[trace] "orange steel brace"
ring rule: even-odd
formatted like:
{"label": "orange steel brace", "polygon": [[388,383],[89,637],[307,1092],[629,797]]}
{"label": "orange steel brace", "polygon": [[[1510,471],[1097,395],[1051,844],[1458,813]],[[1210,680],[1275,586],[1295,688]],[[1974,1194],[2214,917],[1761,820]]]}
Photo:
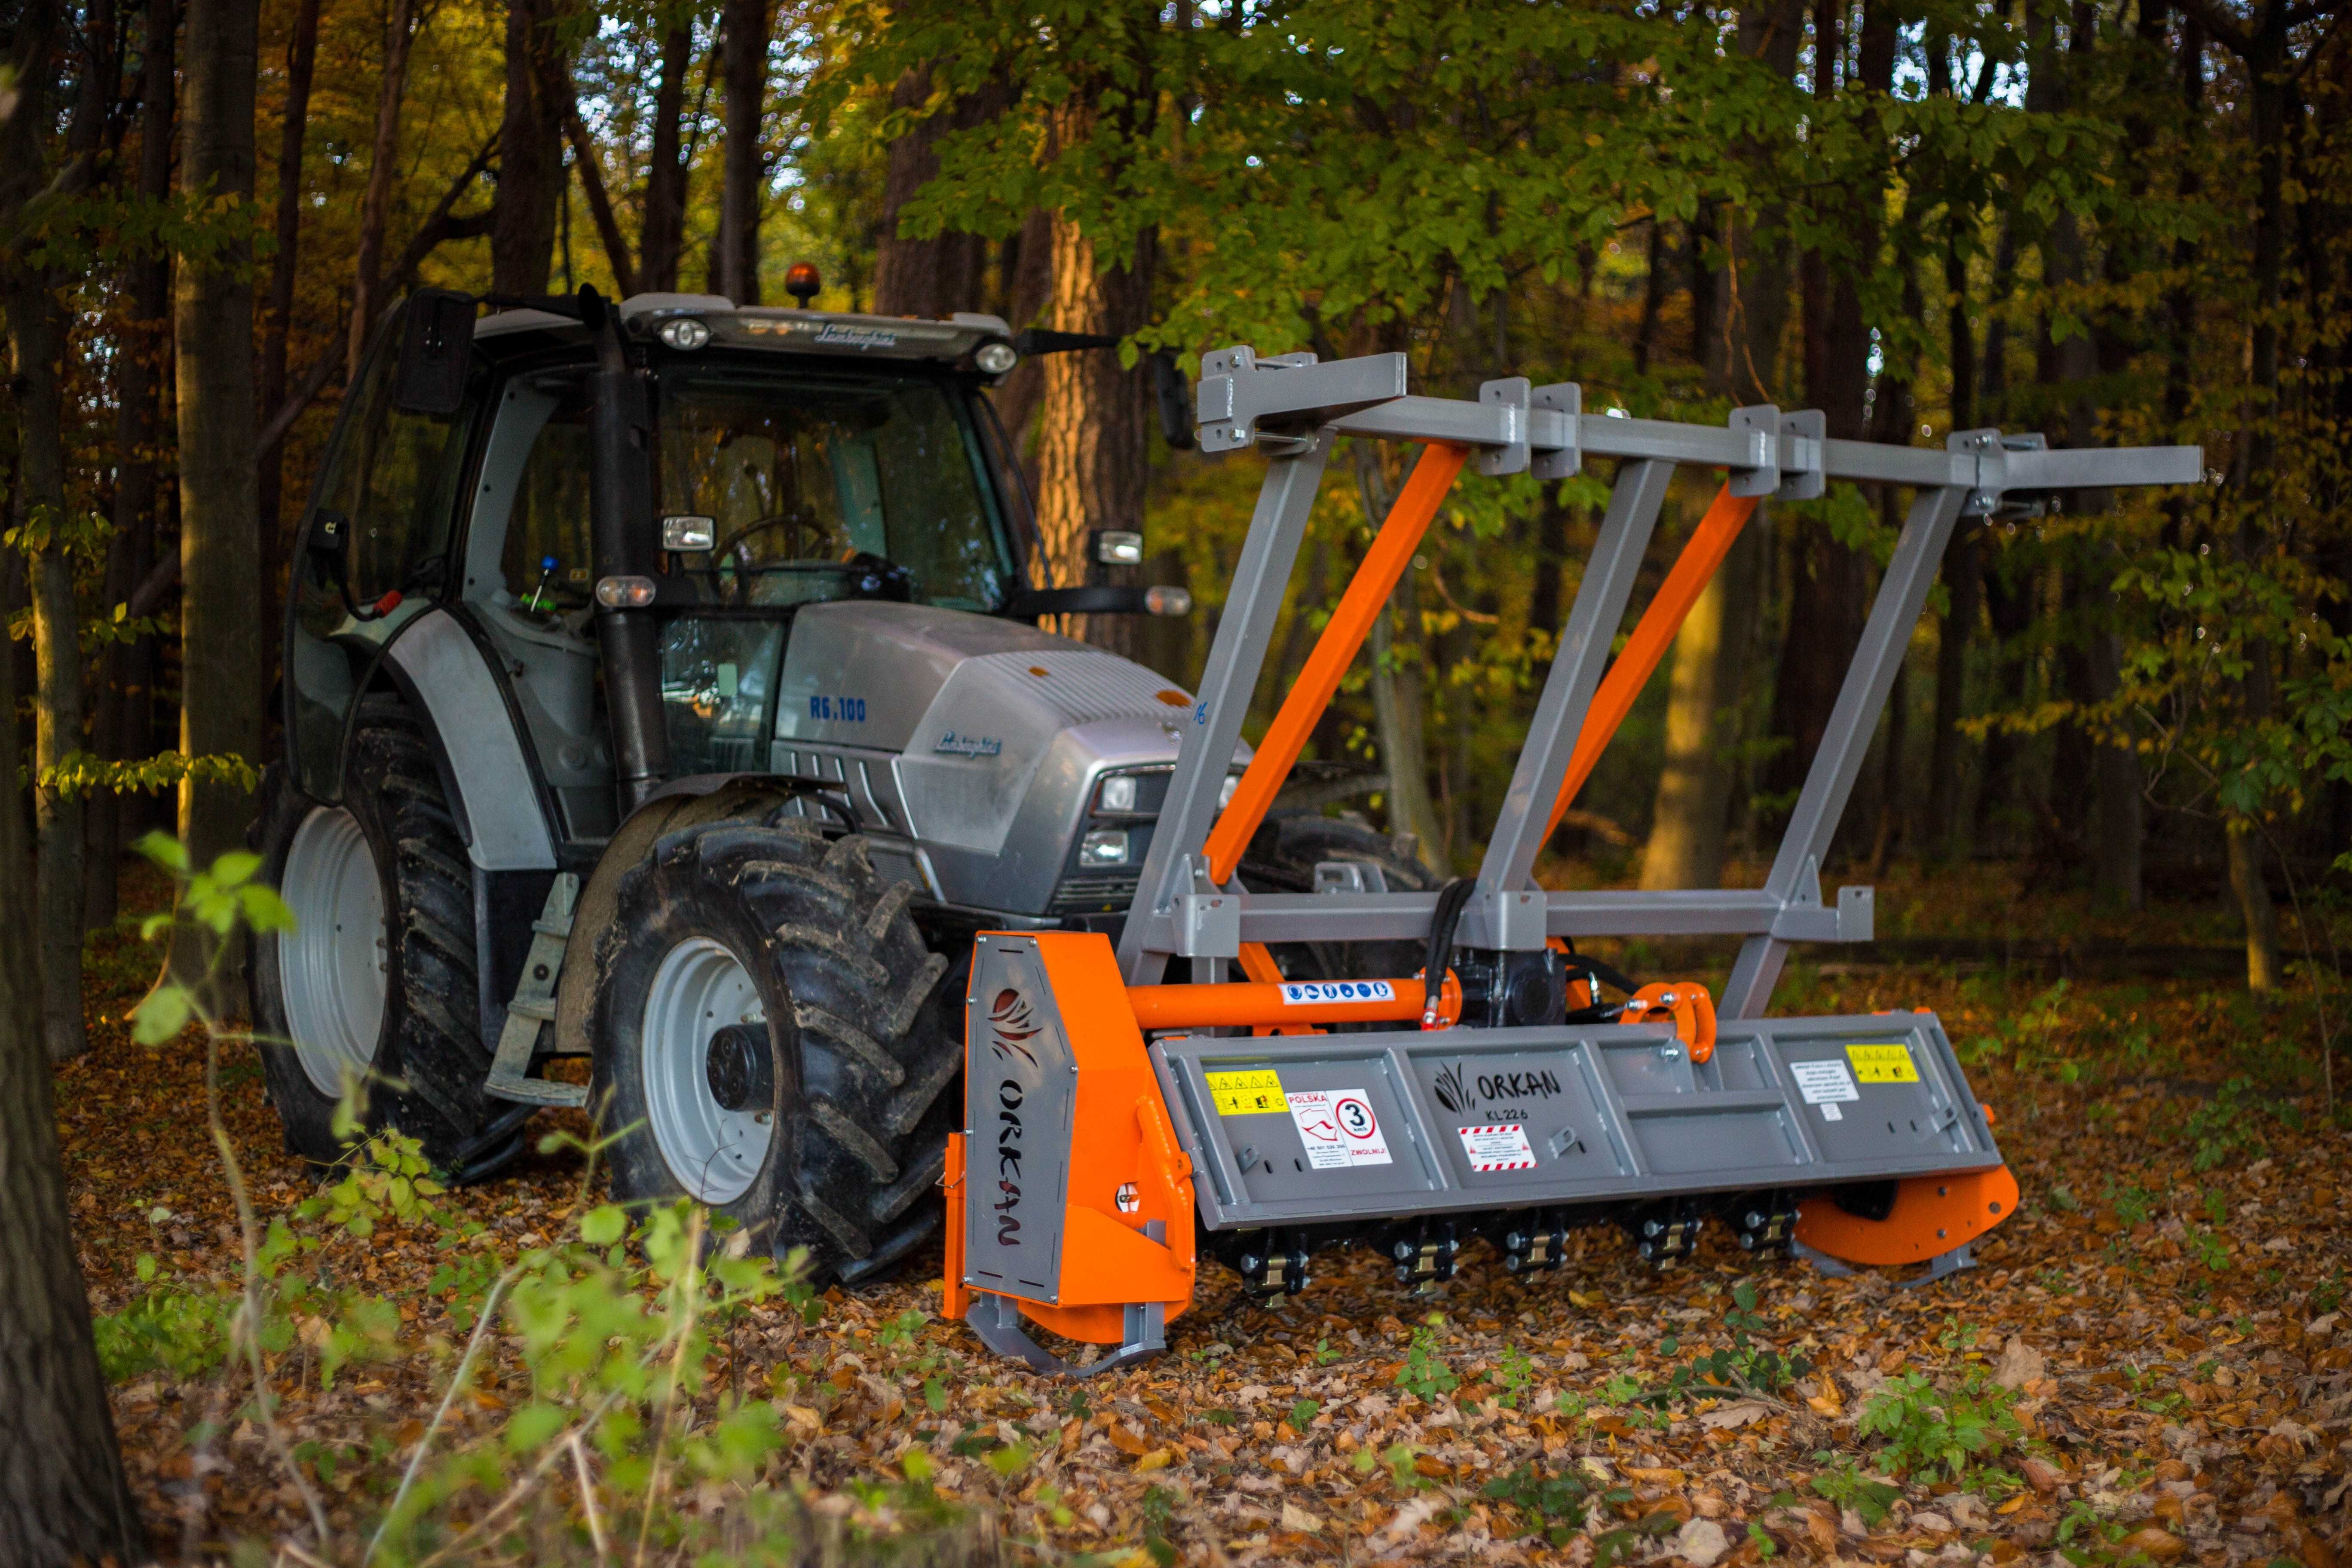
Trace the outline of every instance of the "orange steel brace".
{"label": "orange steel brace", "polygon": [[1244,851],[1288,775],[1377,616],[1387,604],[1454,478],[1470,454],[1467,446],[1432,442],[1414,468],[1260,745],[1205,843],[1210,876],[1221,888],[1232,878]]}
{"label": "orange steel brace", "polygon": [[1731,496],[1727,486],[1718,493],[1637,624],[1624,650],[1611,665],[1592,700],[1544,836],[1549,840],[1688,615],[1755,510],[1758,499]]}

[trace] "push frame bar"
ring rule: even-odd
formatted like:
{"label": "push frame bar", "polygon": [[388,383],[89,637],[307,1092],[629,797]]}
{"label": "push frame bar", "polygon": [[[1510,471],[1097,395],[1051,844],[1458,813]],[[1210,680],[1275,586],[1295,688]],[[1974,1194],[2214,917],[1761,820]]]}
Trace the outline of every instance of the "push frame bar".
{"label": "push frame bar", "polygon": [[[1181,978],[1168,961],[1187,957],[1192,982],[1220,983],[1245,943],[1416,939],[1427,936],[1436,894],[1370,890],[1255,895],[1213,875],[1202,847],[1217,830],[1220,872],[1260,821],[1271,794],[1235,795],[1236,822],[1220,824],[1218,799],[1266,654],[1323,470],[1340,435],[1469,448],[1481,473],[1569,477],[1590,457],[1618,460],[1611,499],[1456,935],[1463,946],[1535,951],[1555,936],[1734,935],[1745,938],[1717,1013],[1727,1020],[1761,1016],[1791,942],[1868,942],[1873,932],[1871,889],[1847,886],[1824,903],[1820,871],[1947,545],[1962,517],[1990,515],[2007,499],[2062,489],[2197,483],[2204,477],[2200,447],[2049,450],[2041,437],[1980,429],[1954,432],[1940,449],[1824,438],[1822,416],[1764,405],[1735,409],[1723,427],[1585,413],[1575,384],[1535,387],[1523,376],[1486,382],[1475,401],[1410,395],[1402,353],[1319,363],[1309,353],[1267,358],[1241,346],[1205,356],[1197,408],[1202,450],[1263,449],[1271,459],[1118,948],[1129,985]],[[1675,468],[1723,468],[1730,497],[1812,499],[1833,479],[1897,484],[1916,492],[1859,644],[1762,889],[1545,891],[1531,877]]]}

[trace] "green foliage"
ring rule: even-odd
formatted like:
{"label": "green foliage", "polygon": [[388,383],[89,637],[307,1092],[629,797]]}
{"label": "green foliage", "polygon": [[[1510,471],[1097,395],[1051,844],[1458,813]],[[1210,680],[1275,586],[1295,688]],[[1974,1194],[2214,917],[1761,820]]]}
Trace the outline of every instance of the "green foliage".
{"label": "green foliage", "polygon": [[1459,1386],[1461,1380],[1444,1357],[1437,1328],[1443,1320],[1433,1314],[1433,1321],[1416,1328],[1403,1364],[1395,1374],[1394,1383],[1424,1402],[1433,1404]]}
{"label": "green foliage", "polygon": [[1496,1402],[1505,1408],[1517,1409],[1535,1383],[1535,1364],[1534,1360],[1516,1344],[1506,1344],[1499,1354],[1492,1380],[1496,1390]]}
{"label": "green foliage", "polygon": [[1509,1474],[1487,1481],[1481,1495],[1510,1510],[1517,1521],[1519,1536],[1539,1536],[1554,1547],[1565,1546],[1583,1523],[1586,1516],[1588,1489],[1580,1478],[1572,1472],[1548,1475],[1534,1465],[1523,1465]]}
{"label": "green foliage", "polygon": [[[152,1370],[161,1370],[177,1377],[189,1377],[217,1367],[228,1353],[230,1323],[238,1305],[236,1296],[214,1289],[152,1286],[116,1312],[93,1314],[93,1327],[101,1371],[110,1383],[123,1383]],[[152,1256],[142,1254],[136,1268],[142,1283],[153,1281],[158,1267]]]}
{"label": "green foliage", "polygon": [[2021,1008],[2004,1011],[1994,1005],[1989,1033],[1969,1040],[1959,1049],[1965,1062],[1971,1067],[2008,1060],[2023,1071],[2045,1068],[2064,1083],[2074,1083],[2080,1079],[2081,1067],[2056,1048],[2059,1034],[2063,1026],[2069,983],[2063,978],[2039,993]]}
{"label": "green foliage", "polygon": [[2200,1173],[2236,1161],[2258,1157],[2264,1144],[2254,1123],[2255,1107],[2247,1101],[2252,1088],[2251,1080],[2242,1076],[2229,1079],[2210,1100],[2198,1106],[2188,1118],[2184,1134],[2192,1145],[2191,1168]]}
{"label": "green foliage", "polygon": [[1958,1480],[1974,1466],[1987,1462],[2022,1439],[2022,1430],[2012,1410],[2013,1394],[1993,1382],[1984,1367],[1971,1364],[1952,1386],[1939,1389],[1919,1372],[1906,1373],[1890,1380],[1868,1400],[1854,1419],[1858,1435],[1881,1439],[1880,1459],[1902,1475]]}
{"label": "green foliage", "polygon": [[1893,1503],[1903,1496],[1902,1487],[1861,1473],[1853,1458],[1822,1450],[1814,1455],[1815,1462],[1824,1467],[1806,1482],[1811,1490],[1841,1510],[1852,1510],[1873,1529],[1886,1518]]}
{"label": "green foliage", "polygon": [[[1748,1394],[1778,1393],[1809,1371],[1810,1363],[1801,1356],[1785,1355],[1759,1339],[1769,1332],[1769,1325],[1756,1312],[1759,1299],[1753,1283],[1742,1279],[1733,1287],[1733,1305],[1721,1315],[1731,1342],[1697,1354],[1675,1368],[1664,1384],[1649,1390],[1622,1395],[1623,1399],[1662,1404],[1688,1397],[1723,1394]],[[1679,1339],[1670,1335],[1661,1340],[1661,1351],[1671,1355],[1679,1349]]]}

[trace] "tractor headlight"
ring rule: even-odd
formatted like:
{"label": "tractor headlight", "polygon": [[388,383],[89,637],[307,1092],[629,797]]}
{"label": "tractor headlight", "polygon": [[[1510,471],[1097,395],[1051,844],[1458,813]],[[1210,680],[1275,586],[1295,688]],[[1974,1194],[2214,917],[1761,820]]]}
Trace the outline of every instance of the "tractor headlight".
{"label": "tractor headlight", "polygon": [[991,342],[981,346],[974,354],[974,363],[981,371],[991,375],[1001,375],[1012,370],[1017,362],[1017,353],[1010,344],[1001,342]]}
{"label": "tractor headlight", "polygon": [[1129,836],[1126,829],[1096,829],[1087,833],[1081,840],[1078,858],[1081,865],[1087,867],[1109,867],[1125,865],[1129,858]]}
{"label": "tractor headlight", "polygon": [[658,330],[658,336],[663,342],[673,349],[690,352],[702,348],[711,340],[711,329],[701,320],[690,317],[677,317],[665,321]]}
{"label": "tractor headlight", "polygon": [[623,575],[602,578],[594,586],[593,595],[599,605],[609,609],[634,609],[650,606],[656,597],[657,586],[652,579],[643,576]]}
{"label": "tractor headlight", "polygon": [[1129,775],[1114,775],[1103,779],[1099,793],[1099,810],[1110,813],[1129,813],[1135,811],[1138,795],[1136,777]]}

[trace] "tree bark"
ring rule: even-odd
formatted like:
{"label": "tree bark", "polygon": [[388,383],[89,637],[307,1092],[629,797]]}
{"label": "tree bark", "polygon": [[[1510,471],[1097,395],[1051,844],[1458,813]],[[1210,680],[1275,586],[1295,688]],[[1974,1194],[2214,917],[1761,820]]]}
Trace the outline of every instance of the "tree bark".
{"label": "tree bark", "polygon": [[687,78],[693,63],[691,28],[677,26],[663,32],[643,219],[640,232],[638,270],[640,284],[649,292],[673,292],[677,290],[687,212],[688,166],[682,153],[680,128],[684,116]]}
{"label": "tree bark", "polygon": [[[1006,319],[1016,330],[1035,324],[1054,297],[1053,216],[1041,209],[1029,212],[1018,235],[1006,241],[1003,268],[1008,297]],[[1037,476],[1027,436],[1043,401],[1047,359],[1033,356],[1024,360],[993,395],[1003,424],[1034,486]]]}
{"label": "tree bark", "polygon": [[766,63],[770,19],[767,0],[725,0],[721,18],[722,74],[725,90],[721,206],[717,247],[716,290],[741,307],[760,302],[760,227],[765,177],[763,149]]}
{"label": "tree bark", "polygon": [[[943,317],[954,311],[981,310],[985,286],[987,247],[982,237],[951,229],[923,240],[899,237],[902,209],[938,173],[937,142],[948,131],[974,124],[994,106],[975,100],[986,95],[969,95],[950,110],[927,117],[891,142],[887,163],[874,287],[874,309],[877,314]],[[930,93],[930,72],[926,68],[908,68],[893,88],[892,109],[902,111],[921,107]]]}
{"label": "tree bark", "polygon": [[[548,289],[560,205],[563,195],[562,133],[568,66],[558,49],[553,26],[553,8],[543,0],[509,0],[505,30],[505,88],[499,136],[498,184],[491,237],[492,289],[499,292],[536,296]],[[627,259],[624,254],[616,265],[625,274]]]}
{"label": "tree bark", "polygon": [[[379,308],[377,289],[395,167],[399,121],[415,27],[415,0],[391,0],[386,31],[384,66],[379,91],[369,176],[355,252],[353,297],[346,356],[346,381],[355,383]],[[190,0],[191,71],[205,42],[195,37],[193,21],[204,0]]]}
{"label": "tree bark", "polygon": [[[1045,359],[1038,458],[1039,525],[1055,582],[1070,584],[1113,581],[1112,571],[1089,560],[1088,535],[1100,529],[1142,531],[1149,462],[1149,387],[1142,371],[1124,369],[1114,352],[1096,350],[1055,354]],[[1053,223],[1054,292],[1046,321],[1055,331],[1122,336],[1142,327],[1148,317],[1153,247],[1147,233],[1131,266],[1106,266],[1091,239],[1073,222],[1057,215]],[[1129,617],[1087,616],[1076,635],[1125,653]]]}
{"label": "tree bark", "polygon": [[[145,1560],[143,1535],[117,1449],[67,1206],[43,1018],[47,1007],[35,942],[0,941],[0,1402],[9,1417],[0,1424],[0,1565],[44,1568],[110,1558],[121,1563]],[[12,217],[46,179],[41,154],[66,24],[50,0],[34,0],[13,16],[6,60],[17,96],[14,112],[0,123],[0,208]],[[0,907],[21,912],[37,905],[19,798],[12,785],[0,795]],[[11,648],[0,650],[0,780],[19,775],[18,665]],[[40,353],[54,389],[54,367],[39,337],[58,317],[36,310],[28,320],[36,337],[18,337],[15,347]],[[26,441],[20,453],[19,497],[48,483],[32,471],[36,442]],[[17,298],[26,272],[10,260],[10,331],[18,335]],[[19,383],[19,421],[26,389]]]}
{"label": "tree bark", "polygon": [[[265,416],[274,413],[285,401],[288,389],[289,338],[299,258],[305,139],[320,26],[320,0],[299,0],[287,51],[287,88],[277,166],[276,247],[273,258],[258,380],[257,409]],[[282,438],[264,451],[258,475],[258,514],[268,595],[263,620],[275,624],[278,584],[285,568],[280,522],[284,455]]]}
{"label": "tree bark", "polygon": [[1642,866],[1641,885],[1646,889],[1710,889],[1721,886],[1727,852],[1729,805],[1735,779],[1734,757],[1748,651],[1755,631],[1762,563],[1760,516],[1753,518],[1685,618],[1674,644],[1665,721],[1664,762]]}
{"label": "tree bark", "polygon": [[[1391,834],[1411,836],[1421,864],[1443,876],[1451,861],[1429,785],[1425,731],[1426,693],[1421,661],[1415,574],[1406,571],[1388,605],[1373,620],[1369,639],[1370,679],[1381,764],[1388,775],[1387,804]],[[1377,533],[1402,484],[1390,484],[1372,442],[1355,442],[1354,470],[1367,526]],[[1406,645],[1400,649],[1397,626],[1405,628]]]}
{"label": "tree bark", "polygon": [[[0,1426],[0,1564],[16,1568],[62,1568],[79,1563],[148,1561],[143,1531],[121,1462],[70,1224],[55,1120],[52,1075],[37,1026],[40,985],[30,943],[0,941],[0,1400],[9,1415]],[[33,902],[22,820],[12,801],[0,814],[0,907],[22,910]],[[17,727],[0,722],[0,777],[15,778],[19,766]],[[15,661],[0,657],[0,714],[16,710]]]}
{"label": "tree bark", "polygon": [[68,320],[46,273],[11,264],[5,291],[18,441],[17,524],[45,542],[29,552],[38,687],[36,704],[37,926],[41,973],[43,1035],[52,1059],[79,1056],[88,1047],[81,997],[82,903],[85,874],[84,795],[40,783],[40,774],[58,768],[82,747],[81,659],[67,505],[61,382]]}
{"label": "tree bark", "polygon": [[[258,563],[251,242],[233,239],[210,258],[180,268],[174,301],[181,494],[183,749],[187,757],[236,757],[258,770],[265,757],[259,626],[251,610]],[[247,205],[252,200],[255,170],[254,89],[258,65],[258,0],[188,0],[182,184],[183,193]],[[186,782],[181,789],[180,834],[198,868],[242,844],[253,795],[235,784]],[[197,980],[203,960],[192,946],[174,945],[173,972],[185,984]],[[222,972],[234,974],[238,961],[233,952]],[[394,0],[404,22],[406,0]]]}

